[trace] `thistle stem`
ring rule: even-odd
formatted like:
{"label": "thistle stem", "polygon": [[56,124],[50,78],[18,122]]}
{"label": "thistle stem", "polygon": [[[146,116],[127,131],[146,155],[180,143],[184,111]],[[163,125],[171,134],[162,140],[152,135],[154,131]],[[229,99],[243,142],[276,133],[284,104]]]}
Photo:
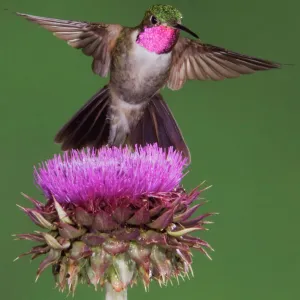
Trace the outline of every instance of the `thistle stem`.
{"label": "thistle stem", "polygon": [[[117,258],[115,258],[114,263],[114,267],[111,271],[111,278],[110,276],[111,283],[110,282],[106,282],[106,300],[127,300],[127,287],[130,283],[134,274],[135,264],[123,253],[124,254],[119,254]],[[113,287],[112,283],[117,285],[115,286],[121,286],[126,287],[120,292],[116,292]]]}
{"label": "thistle stem", "polygon": [[120,292],[116,292],[110,283],[107,282],[105,286],[106,286],[106,295],[105,300],[127,300],[127,289],[124,289],[124,290]]}

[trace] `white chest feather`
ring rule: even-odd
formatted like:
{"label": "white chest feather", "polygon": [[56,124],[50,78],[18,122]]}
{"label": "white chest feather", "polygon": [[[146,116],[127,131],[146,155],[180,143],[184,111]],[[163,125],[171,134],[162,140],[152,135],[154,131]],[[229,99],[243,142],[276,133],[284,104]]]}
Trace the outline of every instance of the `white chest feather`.
{"label": "white chest feather", "polygon": [[165,73],[168,71],[171,61],[171,53],[158,54],[154,52],[151,52],[135,42],[139,31],[134,31],[132,34],[132,39],[133,45],[132,52],[130,56],[131,61],[134,65],[138,66],[137,71],[140,80],[144,80],[151,76],[157,76]]}

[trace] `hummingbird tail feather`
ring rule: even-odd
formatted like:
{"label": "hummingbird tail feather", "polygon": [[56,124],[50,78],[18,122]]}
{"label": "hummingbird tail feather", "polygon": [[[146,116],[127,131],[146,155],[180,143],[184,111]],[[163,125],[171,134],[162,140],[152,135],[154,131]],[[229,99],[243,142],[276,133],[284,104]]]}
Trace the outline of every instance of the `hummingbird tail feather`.
{"label": "hummingbird tail feather", "polygon": [[62,150],[79,149],[87,146],[91,147],[100,148],[101,146],[109,144],[118,146],[124,143],[131,145],[144,145],[153,143],[157,143],[161,148],[167,148],[172,146],[183,154],[190,161],[190,153],[179,128],[170,110],[160,94],[154,95],[145,109],[140,119],[135,127],[128,133],[123,125],[115,128],[108,116],[110,101],[109,86],[106,86],[98,92],[69,120],[59,131],[55,137],[55,143],[62,143]]}
{"label": "hummingbird tail feather", "polygon": [[177,150],[182,152],[185,157],[187,157],[190,163],[190,153],[179,128],[170,110],[160,94],[155,94],[152,98],[147,107],[142,117],[137,125],[130,135],[129,138],[130,143],[134,145],[137,144],[141,145],[145,145],[149,143],[157,143],[160,147],[165,148],[172,146]]}
{"label": "hummingbird tail feather", "polygon": [[104,86],[101,90],[96,93],[63,127],[59,131],[55,137],[55,143],[62,143],[62,150],[76,149],[88,146],[99,148],[103,145],[107,144],[109,135],[109,122],[107,118],[107,114],[109,105],[109,98],[110,98],[108,86]]}

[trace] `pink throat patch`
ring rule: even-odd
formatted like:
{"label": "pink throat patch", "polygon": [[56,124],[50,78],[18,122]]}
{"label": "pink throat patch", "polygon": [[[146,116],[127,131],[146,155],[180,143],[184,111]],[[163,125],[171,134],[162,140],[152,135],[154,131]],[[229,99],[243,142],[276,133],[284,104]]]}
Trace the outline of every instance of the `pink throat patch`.
{"label": "pink throat patch", "polygon": [[160,25],[162,26],[149,27],[151,28],[145,27],[143,32],[140,33],[137,39],[137,43],[147,49],[148,51],[153,52],[160,54],[169,52],[176,41],[177,35],[177,29],[175,29]]}

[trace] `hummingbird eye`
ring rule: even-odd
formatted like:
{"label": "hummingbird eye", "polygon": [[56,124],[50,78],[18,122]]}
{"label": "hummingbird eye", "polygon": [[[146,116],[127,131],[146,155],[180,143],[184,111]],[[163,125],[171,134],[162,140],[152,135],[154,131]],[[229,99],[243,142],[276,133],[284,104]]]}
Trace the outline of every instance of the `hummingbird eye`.
{"label": "hummingbird eye", "polygon": [[154,25],[158,23],[158,22],[155,16],[151,16],[150,19],[151,23]]}

